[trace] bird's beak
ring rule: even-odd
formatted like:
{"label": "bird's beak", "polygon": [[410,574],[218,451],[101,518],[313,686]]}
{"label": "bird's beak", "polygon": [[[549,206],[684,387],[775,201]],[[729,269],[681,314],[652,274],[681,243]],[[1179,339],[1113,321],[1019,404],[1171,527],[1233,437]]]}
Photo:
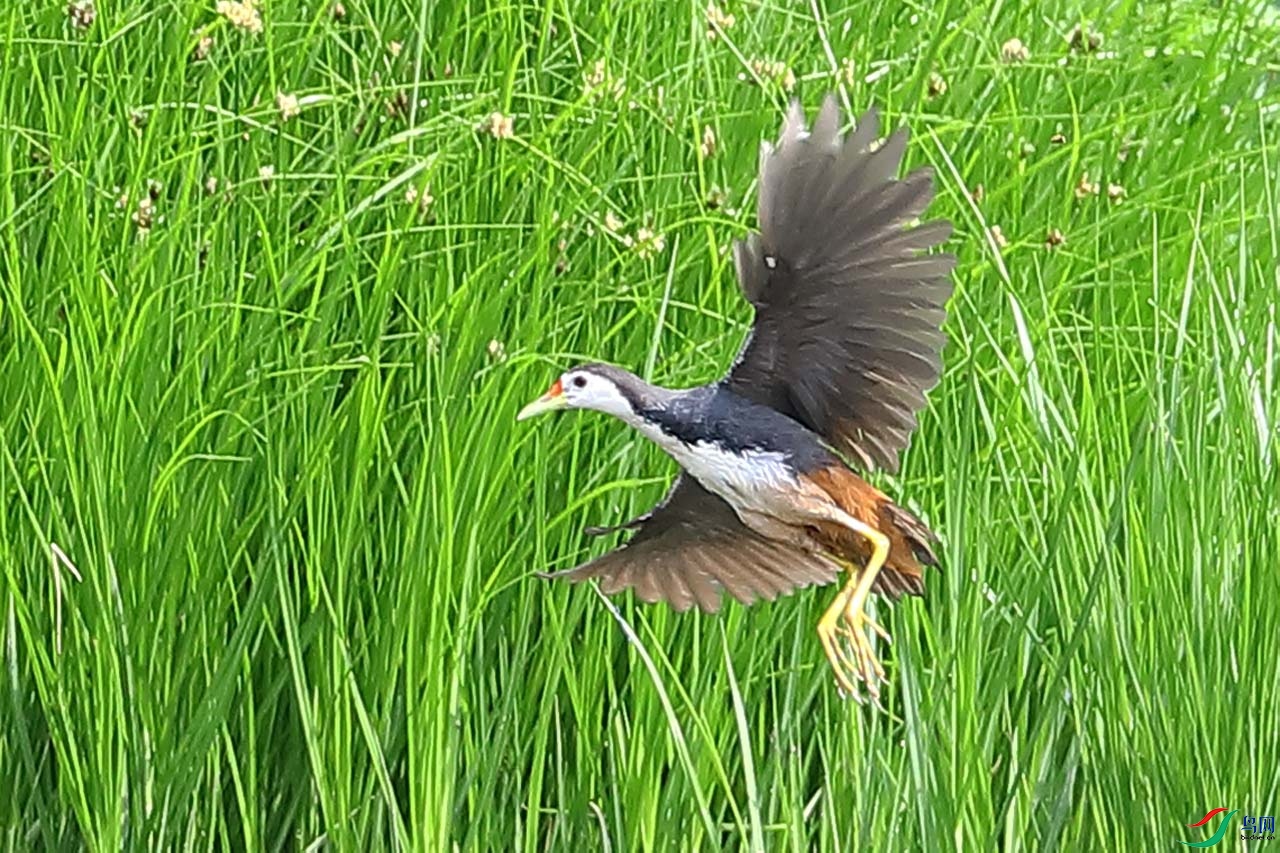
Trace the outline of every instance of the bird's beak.
{"label": "bird's beak", "polygon": [[521,421],[543,413],[567,408],[568,402],[563,393],[562,383],[558,379],[546,393],[521,409],[517,416],[517,420]]}

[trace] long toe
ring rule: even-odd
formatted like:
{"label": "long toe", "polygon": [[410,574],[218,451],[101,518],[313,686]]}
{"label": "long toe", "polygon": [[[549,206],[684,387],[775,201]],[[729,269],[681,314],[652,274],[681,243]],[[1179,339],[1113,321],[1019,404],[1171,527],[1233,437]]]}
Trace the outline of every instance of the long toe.
{"label": "long toe", "polygon": [[[887,643],[892,643],[892,637],[886,629],[868,615],[861,607],[855,606],[855,602],[851,599],[844,609],[844,621],[851,626],[864,625],[872,630]],[[858,630],[855,626],[852,630]]]}
{"label": "long toe", "polygon": [[885,681],[885,673],[866,634],[866,621],[864,617],[841,626],[840,635],[850,644],[856,662],[855,669],[858,680],[862,681],[873,698],[878,698],[880,682]]}
{"label": "long toe", "polygon": [[864,634],[860,650],[862,680],[866,683],[871,694],[878,698],[879,694],[879,683],[885,681],[885,673]]}
{"label": "long toe", "polygon": [[892,638],[888,631],[877,622],[864,614],[863,618],[867,626],[871,629],[884,641],[889,645],[893,642]]}
{"label": "long toe", "polygon": [[868,663],[869,646],[863,634],[852,632],[847,625],[841,624],[835,628],[833,642],[836,658],[840,661],[843,672],[842,690],[846,693],[850,692],[846,685],[860,685],[852,695],[862,705],[868,700],[879,706],[879,687],[878,682],[882,679],[876,674],[873,663]]}
{"label": "long toe", "polygon": [[858,667],[848,656],[838,641],[837,630],[824,626],[819,626],[818,633],[828,660],[840,690],[847,697],[851,697],[860,702],[861,697],[851,676],[859,673]]}

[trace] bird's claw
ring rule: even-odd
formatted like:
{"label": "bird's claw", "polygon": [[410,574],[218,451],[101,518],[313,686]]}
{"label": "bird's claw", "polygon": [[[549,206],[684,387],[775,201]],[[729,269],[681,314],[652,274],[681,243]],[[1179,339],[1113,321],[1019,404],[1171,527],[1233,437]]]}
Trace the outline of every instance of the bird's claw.
{"label": "bird's claw", "polygon": [[866,631],[868,627],[887,641],[890,637],[884,629],[860,611],[851,613],[846,609],[841,615],[841,622],[825,621],[819,625],[818,632],[841,693],[863,705],[867,699],[883,710],[880,700],[880,683],[886,680],[885,672],[875,655]]}

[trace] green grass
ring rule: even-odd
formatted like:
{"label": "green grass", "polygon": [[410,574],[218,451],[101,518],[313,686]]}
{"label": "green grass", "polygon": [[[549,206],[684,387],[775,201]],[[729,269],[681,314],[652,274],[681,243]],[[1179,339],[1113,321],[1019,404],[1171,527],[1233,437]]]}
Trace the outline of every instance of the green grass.
{"label": "green grass", "polygon": [[[380,849],[1157,850],[1210,834],[1184,826],[1218,805],[1256,816],[1280,812],[1280,478],[1278,474],[1280,189],[1276,22],[1249,3],[1117,3],[1091,13],[1107,54],[1069,55],[1074,4],[728,3],[737,24],[708,40],[703,3],[348,0],[340,23],[324,1],[271,0],[260,36],[235,31],[206,3],[101,0],[91,28],[75,31],[58,3],[8,3],[0,14],[0,772],[0,837],[7,849]],[[942,531],[944,566],[924,596],[892,609],[888,715],[839,700],[812,630],[831,592],[809,590],[769,605],[684,615],[534,578],[610,546],[579,531],[646,507],[661,494],[673,465],[613,421],[587,414],[516,425],[513,414],[571,361],[604,357],[674,386],[710,380],[729,364],[749,321],[724,247],[753,223],[756,146],[777,132],[786,93],[741,80],[754,57],[787,62],[810,111],[830,86],[914,131],[908,161],[939,169],[937,213],[955,220],[958,267],[944,374],[897,480],[877,480]],[[603,227],[611,210],[628,236],[649,222],[666,245],[647,258]],[[493,110],[514,116],[514,137],[500,141],[476,128]],[[621,90],[584,94],[583,77],[599,59]],[[132,220],[149,181],[158,181],[149,235]],[[1032,51],[1026,64],[1003,65],[1000,44],[1018,35]],[[276,92],[300,95],[302,115],[281,123]],[[430,187],[427,214],[405,201],[406,190]],[[188,60],[203,33],[216,39],[207,61]],[[1010,244],[998,254],[983,225],[998,223]],[[1085,171],[1102,194],[1075,198]],[[706,126],[718,137],[713,157],[699,149]],[[931,70],[950,85],[930,98]]]}

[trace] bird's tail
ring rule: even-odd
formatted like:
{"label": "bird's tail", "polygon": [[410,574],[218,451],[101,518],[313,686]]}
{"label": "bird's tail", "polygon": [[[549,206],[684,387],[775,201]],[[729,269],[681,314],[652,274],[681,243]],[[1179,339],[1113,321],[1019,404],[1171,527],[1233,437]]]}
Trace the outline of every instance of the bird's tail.
{"label": "bird's tail", "polygon": [[924,587],[924,567],[937,567],[938,560],[934,547],[939,539],[926,524],[912,513],[886,497],[879,505],[880,523],[876,526],[890,538],[890,552],[873,588],[875,592],[897,598],[904,594],[922,595]]}
{"label": "bird's tail", "polygon": [[[889,539],[889,552],[874,582],[872,591],[896,599],[905,594],[923,595],[925,567],[939,565],[934,546],[939,540],[925,523],[842,464],[814,472],[808,478],[818,486],[844,511],[862,523],[884,534]],[[863,536],[836,523],[825,523],[814,527],[817,539],[823,548],[848,563],[864,567],[871,556],[871,543]]]}

